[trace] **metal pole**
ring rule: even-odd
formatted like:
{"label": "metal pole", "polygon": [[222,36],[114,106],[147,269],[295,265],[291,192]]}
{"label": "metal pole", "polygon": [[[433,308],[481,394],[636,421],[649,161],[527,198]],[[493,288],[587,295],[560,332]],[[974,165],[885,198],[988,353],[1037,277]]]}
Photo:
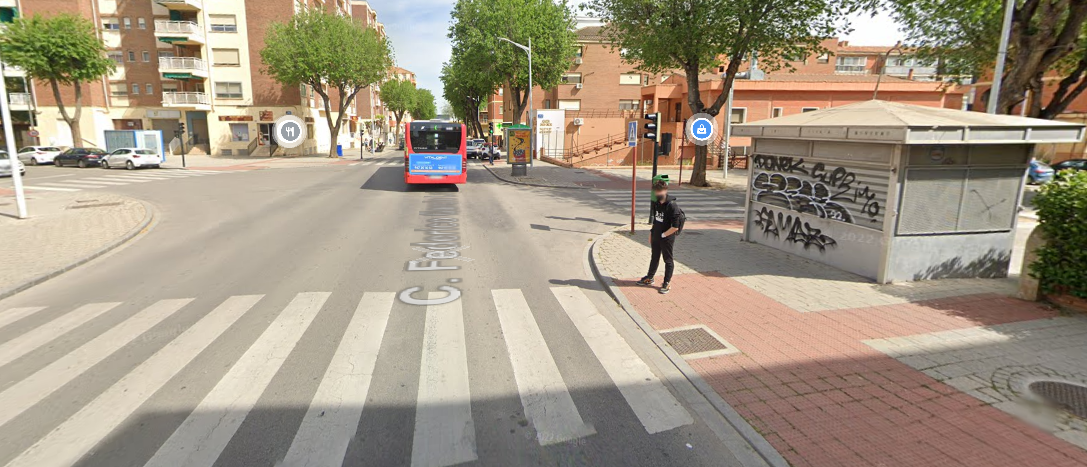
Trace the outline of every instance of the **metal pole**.
{"label": "metal pole", "polygon": [[637,180],[636,176],[637,160],[637,152],[638,148],[634,147],[632,150],[632,177],[631,200],[631,225],[630,232],[632,236],[635,231],[636,194],[636,186]]}
{"label": "metal pole", "polygon": [[6,149],[12,173],[12,178],[15,192],[18,215],[18,219],[24,219],[28,217],[25,195],[22,182],[22,178],[19,169],[15,143],[14,138],[13,123],[11,117],[10,104],[6,87],[6,81],[0,75],[0,102],[2,102],[2,111],[0,111],[0,115],[3,119],[3,129],[6,141]]}
{"label": "metal pole", "polygon": [[534,165],[533,159],[535,159],[537,150],[536,143],[536,126],[532,123],[535,117],[533,105],[533,87],[532,64],[532,40],[529,36],[528,45],[529,75],[529,120],[531,131],[530,135],[531,153],[529,159],[530,165]]}
{"label": "metal pole", "polygon": [[1004,7],[1004,14],[1001,37],[999,45],[997,60],[987,106],[987,113],[996,115],[1007,54],[1009,38],[1013,12],[1014,12],[1015,0],[1006,0]]}
{"label": "metal pole", "polygon": [[734,86],[730,87],[728,98],[726,102],[727,109],[725,117],[724,132],[724,139],[723,143],[724,147],[724,152],[722,164],[723,166],[723,177],[727,182],[728,170],[728,165],[730,153],[731,118],[732,112],[734,92]]}

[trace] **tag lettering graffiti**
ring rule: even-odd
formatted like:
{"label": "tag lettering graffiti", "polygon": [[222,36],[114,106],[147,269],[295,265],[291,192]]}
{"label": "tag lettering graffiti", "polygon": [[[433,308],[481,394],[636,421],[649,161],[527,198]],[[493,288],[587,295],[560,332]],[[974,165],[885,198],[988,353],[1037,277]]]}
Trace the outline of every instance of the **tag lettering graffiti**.
{"label": "tag lettering graffiti", "polygon": [[857,175],[843,167],[830,168],[821,162],[813,164],[810,169],[806,168],[804,159],[784,156],[755,155],[754,161],[755,168],[765,170],[756,173],[752,183],[754,200],[783,207],[793,211],[814,215],[822,218],[848,223],[857,223],[857,216],[867,217],[869,222],[878,222],[882,208],[877,198],[877,193],[868,186],[857,186]]}
{"label": "tag lettering graffiti", "polygon": [[825,252],[828,247],[834,247],[838,244],[833,238],[822,233],[822,230],[811,226],[809,222],[804,222],[799,216],[787,215],[764,207],[756,212],[755,225],[759,227],[765,236],[780,239],[783,231],[786,235],[784,241],[790,243],[799,243],[806,249],[813,247],[817,248],[820,252]]}

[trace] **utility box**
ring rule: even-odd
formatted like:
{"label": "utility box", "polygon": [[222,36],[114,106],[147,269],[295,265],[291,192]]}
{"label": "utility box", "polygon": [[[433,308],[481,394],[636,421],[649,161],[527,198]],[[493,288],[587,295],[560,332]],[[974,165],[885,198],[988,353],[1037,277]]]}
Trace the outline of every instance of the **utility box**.
{"label": "utility box", "polygon": [[744,239],[842,269],[882,283],[949,278],[994,278],[1007,276],[1013,249],[1019,207],[1027,170],[1036,143],[1071,143],[1082,140],[1085,126],[1071,123],[919,106],[875,100],[735,126],[733,135],[752,137],[754,148],[748,177]]}
{"label": "utility box", "polygon": [[161,162],[166,163],[166,151],[161,130],[106,130],[104,133],[105,145],[104,149],[108,152],[112,152],[117,149],[126,148],[135,148],[148,149],[156,151],[161,159]]}

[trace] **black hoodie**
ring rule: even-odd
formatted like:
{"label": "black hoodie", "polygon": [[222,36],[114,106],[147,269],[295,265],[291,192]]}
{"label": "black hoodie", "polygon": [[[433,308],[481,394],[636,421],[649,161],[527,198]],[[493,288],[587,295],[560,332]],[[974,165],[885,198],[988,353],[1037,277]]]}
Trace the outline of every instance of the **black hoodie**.
{"label": "black hoodie", "polygon": [[652,203],[654,222],[653,221],[652,231],[657,234],[662,233],[673,227],[682,229],[684,220],[684,215],[682,210],[678,205],[674,196],[666,195],[667,202],[663,203],[657,201]]}

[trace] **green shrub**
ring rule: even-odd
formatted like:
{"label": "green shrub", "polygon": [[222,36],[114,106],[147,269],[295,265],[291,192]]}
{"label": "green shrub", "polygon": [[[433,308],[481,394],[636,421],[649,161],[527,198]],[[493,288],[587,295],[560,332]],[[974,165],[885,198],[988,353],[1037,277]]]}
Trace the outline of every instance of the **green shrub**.
{"label": "green shrub", "polygon": [[1054,181],[1042,187],[1034,202],[1038,209],[1041,230],[1045,238],[1045,245],[1038,250],[1038,260],[1031,265],[1031,275],[1039,280],[1043,292],[1053,294],[1065,294],[1087,299],[1087,171],[1061,171]]}

